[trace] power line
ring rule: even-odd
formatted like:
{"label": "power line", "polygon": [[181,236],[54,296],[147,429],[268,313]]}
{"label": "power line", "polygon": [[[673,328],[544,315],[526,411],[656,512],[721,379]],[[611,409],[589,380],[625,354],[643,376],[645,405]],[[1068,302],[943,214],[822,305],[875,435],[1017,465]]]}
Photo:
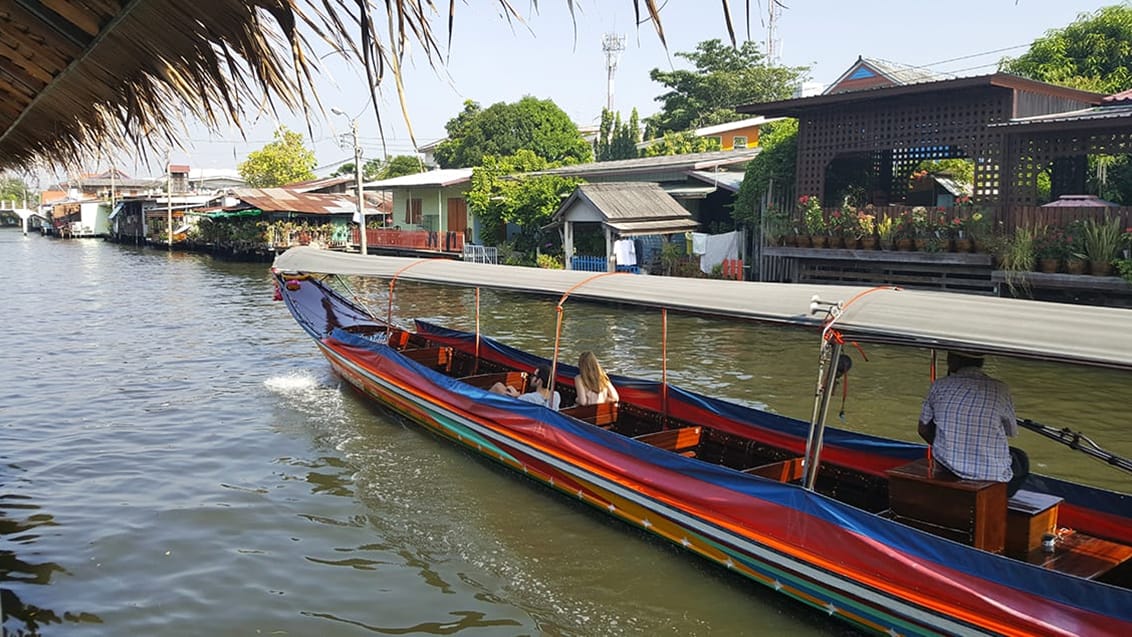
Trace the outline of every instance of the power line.
{"label": "power line", "polygon": [[991,54],[1004,52],[1020,48],[1028,48],[1031,44],[1021,44],[997,49],[984,52],[967,55],[930,63],[926,64],[925,67],[935,66],[952,62],[964,60]]}

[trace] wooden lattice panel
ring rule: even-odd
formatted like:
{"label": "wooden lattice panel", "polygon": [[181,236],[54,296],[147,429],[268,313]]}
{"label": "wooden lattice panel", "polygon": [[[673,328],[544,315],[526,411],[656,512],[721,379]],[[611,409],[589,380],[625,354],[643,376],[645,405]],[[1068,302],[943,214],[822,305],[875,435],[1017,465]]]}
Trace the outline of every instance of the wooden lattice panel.
{"label": "wooden lattice panel", "polygon": [[1008,121],[1012,113],[1012,91],[997,87],[978,87],[965,90],[906,96],[854,104],[835,104],[799,117],[796,193],[825,195],[825,172],[831,161],[843,154],[868,152],[877,157],[889,156],[892,161],[887,168],[874,158],[878,184],[888,183],[890,188],[903,183],[915,164],[924,159],[970,157],[975,163],[974,200],[983,202],[997,200],[1001,193],[1004,167],[1003,148],[1005,133],[1001,128],[990,128],[988,124]]}
{"label": "wooden lattice panel", "polygon": [[1008,174],[1009,191],[1005,202],[1014,205],[1032,206],[1037,204],[1037,176],[1044,171],[1049,171],[1054,193],[1071,192],[1085,177],[1081,174],[1084,157],[1090,154],[1110,154],[1115,155],[1132,153],[1132,122],[1122,122],[1114,125],[1112,129],[1092,132],[1086,131],[1074,131],[1012,134],[1009,139],[1009,152],[1012,160]]}

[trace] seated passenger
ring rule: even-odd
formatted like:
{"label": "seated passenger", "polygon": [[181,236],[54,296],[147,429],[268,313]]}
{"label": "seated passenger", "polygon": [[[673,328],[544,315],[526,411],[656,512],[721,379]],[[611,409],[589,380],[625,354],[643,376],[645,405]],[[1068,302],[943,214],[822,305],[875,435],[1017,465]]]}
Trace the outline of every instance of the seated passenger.
{"label": "seated passenger", "polygon": [[966,479],[1007,482],[1007,495],[1012,496],[1021,486],[1028,473],[1029,463],[1026,454],[1021,450],[1008,446],[1007,438],[1017,434],[1017,423],[1011,394],[1006,384],[990,377],[982,371],[983,354],[950,351],[947,358],[948,375],[935,381],[923,402],[918,428],[920,436],[931,445],[933,458],[957,476]]}
{"label": "seated passenger", "polygon": [[590,405],[608,402],[619,402],[619,397],[618,393],[592,351],[584,351],[579,357],[578,366],[579,372],[574,380],[577,397],[576,405]]}
{"label": "seated passenger", "polygon": [[525,393],[520,393],[510,386],[497,382],[489,390],[495,393],[504,394],[526,402],[547,406],[556,411],[560,408],[561,399],[560,392],[553,391],[553,397],[551,401],[551,392],[548,386],[550,374],[550,369],[545,366],[539,366],[527,380],[531,390]]}

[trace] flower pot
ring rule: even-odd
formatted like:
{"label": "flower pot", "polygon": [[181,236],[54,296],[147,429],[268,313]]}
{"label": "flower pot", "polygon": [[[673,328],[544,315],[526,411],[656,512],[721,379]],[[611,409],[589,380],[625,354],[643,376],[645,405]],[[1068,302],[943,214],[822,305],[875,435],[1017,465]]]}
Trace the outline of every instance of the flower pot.
{"label": "flower pot", "polygon": [[865,237],[860,240],[860,248],[864,250],[873,250],[877,249],[878,241],[876,237]]}
{"label": "flower pot", "polygon": [[1110,261],[1104,260],[1089,260],[1089,270],[1092,275],[1097,276],[1109,276],[1112,271],[1112,265]]}
{"label": "flower pot", "polygon": [[956,238],[954,241],[954,252],[966,253],[971,252],[974,247],[973,241],[969,238]]}
{"label": "flower pot", "polygon": [[895,240],[895,246],[897,250],[904,251],[909,251],[913,249],[914,243],[912,239],[908,238],[901,238]]}
{"label": "flower pot", "polygon": [[925,251],[927,247],[927,238],[917,238],[913,240],[914,249],[917,251]]}
{"label": "flower pot", "polygon": [[1043,258],[1039,260],[1039,270],[1044,273],[1056,273],[1060,266],[1060,259],[1056,258]]}
{"label": "flower pot", "polygon": [[1066,260],[1066,271],[1070,274],[1078,274],[1076,275],[1084,274],[1087,266],[1087,263],[1084,259],[1072,258]]}
{"label": "flower pot", "polygon": [[811,242],[812,248],[826,248],[828,241],[828,237],[823,235],[810,235]]}

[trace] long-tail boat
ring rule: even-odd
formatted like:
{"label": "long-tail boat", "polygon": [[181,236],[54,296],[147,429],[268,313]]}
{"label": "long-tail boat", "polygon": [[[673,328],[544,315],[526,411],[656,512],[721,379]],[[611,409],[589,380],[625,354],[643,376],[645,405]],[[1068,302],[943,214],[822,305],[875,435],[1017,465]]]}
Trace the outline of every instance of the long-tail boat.
{"label": "long-tail boat", "polygon": [[[1004,483],[959,479],[933,464],[925,446],[824,426],[844,343],[880,343],[935,350],[961,349],[993,355],[1132,371],[1132,311],[925,291],[761,283],[574,272],[433,260],[364,256],[297,247],[277,257],[272,269],[278,294],[339,375],[364,394],[441,437],[797,600],[867,631],[890,635],[1130,635],[1132,627],[1132,496],[1032,473],[1015,496],[1008,499]],[[572,407],[575,368],[557,361],[558,342],[549,361],[479,334],[479,290],[483,288],[558,296],[558,333],[567,299],[649,307],[658,310],[665,333],[668,311],[810,329],[815,332],[817,382],[811,423],[680,389],[661,381],[613,377],[621,402]],[[391,315],[397,280],[475,288],[476,332],[462,332],[419,321],[406,330]],[[552,367],[550,383],[563,397],[560,412],[488,390],[497,382],[522,389],[526,375],[544,363]],[[1090,452],[1120,470],[1132,471],[1132,462],[1087,444],[1087,436],[1022,420],[1025,426]],[[355,276],[389,280],[388,306],[375,311],[340,282]]]}

